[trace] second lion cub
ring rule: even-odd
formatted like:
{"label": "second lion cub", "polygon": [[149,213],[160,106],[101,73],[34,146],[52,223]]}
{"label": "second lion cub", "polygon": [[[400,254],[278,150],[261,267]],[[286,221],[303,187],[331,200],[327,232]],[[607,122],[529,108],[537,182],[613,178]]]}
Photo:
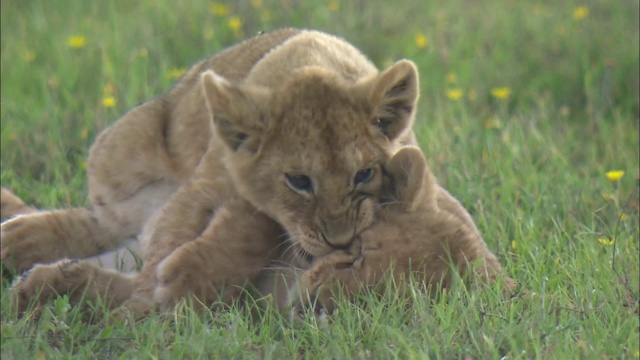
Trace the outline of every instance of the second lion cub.
{"label": "second lion cub", "polygon": [[302,274],[290,294],[290,302],[295,305],[303,305],[315,299],[330,313],[334,308],[333,291],[339,289],[351,296],[360,290],[382,288],[387,270],[392,269],[394,279],[398,281],[412,274],[430,288],[451,286],[453,279],[452,269],[457,270],[463,278],[473,281],[492,282],[501,276],[505,294],[512,292],[515,287],[514,281],[505,275],[497,258],[487,247],[466,210],[458,202],[442,201],[450,195],[438,185],[421,152],[414,147],[405,147],[390,159],[385,168],[387,175],[385,185],[388,198],[377,213],[373,225],[360,234],[359,238],[349,250],[334,252],[317,260],[311,268]]}
{"label": "second lion cub", "polygon": [[[421,152],[414,147],[405,147],[398,152],[385,164],[384,197],[371,226],[360,234],[349,249],[335,251],[317,259],[308,270],[283,253],[276,263],[285,265],[264,268],[252,283],[266,294],[273,294],[279,307],[286,308],[289,303],[297,307],[306,305],[316,297],[322,306],[330,313],[334,308],[333,290],[342,290],[349,296],[366,289],[384,290],[387,270],[392,269],[393,281],[401,281],[411,274],[431,288],[451,286],[455,270],[464,278],[481,283],[489,283],[501,277],[505,295],[514,291],[515,284],[504,272],[497,258],[487,247],[466,210],[438,185]],[[29,276],[22,277],[13,285],[12,294],[21,311],[25,310],[29,302],[39,294],[38,303],[56,294],[69,293],[74,302],[81,297],[88,299],[104,298],[112,306],[116,307],[124,303],[133,293],[134,277],[98,267],[85,261],[67,261],[51,265],[42,265],[33,269]],[[253,223],[251,219],[246,219],[248,225]],[[293,283],[287,297],[287,289]],[[261,232],[261,236],[272,236]],[[23,203],[13,196],[16,202]]]}

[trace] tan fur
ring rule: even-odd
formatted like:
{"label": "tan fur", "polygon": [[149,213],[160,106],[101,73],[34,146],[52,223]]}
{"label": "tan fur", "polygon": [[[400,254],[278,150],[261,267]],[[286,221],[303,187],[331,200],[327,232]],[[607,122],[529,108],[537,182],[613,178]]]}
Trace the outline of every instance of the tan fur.
{"label": "tan fur", "polygon": [[[128,238],[140,238],[144,266],[137,280],[131,307],[152,300],[165,307],[190,292],[207,299],[216,297],[221,286],[241,286],[257,275],[261,267],[280,256],[279,249],[291,249],[295,254],[321,256],[348,245],[372,220],[374,206],[382,184],[381,166],[398,147],[416,142],[411,128],[418,94],[418,74],[412,62],[402,60],[381,73],[357,50],[342,39],[314,31],[283,29],[252,38],[194,66],[168,94],[136,107],[100,134],[91,150],[87,168],[91,208],[43,212],[18,217],[2,224],[0,249],[4,266],[19,274],[38,263],[50,263],[66,257],[85,258],[118,247]],[[312,180],[312,192],[293,188],[288,178],[303,175]],[[372,169],[371,179],[356,186],[354,180],[360,171]]]}
{"label": "tan fur", "polygon": [[16,215],[33,213],[37,211],[36,209],[31,207],[27,205],[18,197],[9,190],[1,187],[0,194],[0,222],[3,222],[8,219],[16,216]]}
{"label": "tan fur", "polygon": [[[39,265],[21,275],[14,283],[12,287],[12,299],[18,311],[23,312],[35,300],[33,311],[37,312],[40,304],[44,303],[47,299],[60,294],[70,294],[70,302],[77,303],[82,299],[94,300],[103,299],[107,306],[114,307],[121,305],[130,298],[134,289],[133,276],[125,274],[98,266],[95,262],[72,260],[65,259],[50,265]],[[20,215],[31,214],[38,212],[36,208],[27,205],[18,197],[6,188],[2,188],[0,202],[1,222]]]}
{"label": "tan fur", "polygon": [[322,305],[331,312],[334,304],[332,291],[340,289],[351,295],[365,289],[380,289],[389,269],[395,281],[406,279],[412,274],[430,288],[439,287],[445,288],[450,286],[453,278],[451,267],[457,270],[462,277],[477,283],[491,282],[502,275],[505,294],[514,291],[514,282],[503,274],[503,270],[496,256],[490,252],[465,209],[438,185],[419,150],[409,147],[399,151],[389,162],[386,167],[390,177],[388,181],[389,202],[383,206],[377,214],[375,224],[362,233],[349,251],[337,251],[317,260],[310,269],[301,276],[292,292],[290,301],[297,306],[313,300],[315,294]]}
{"label": "tan fur", "polygon": [[132,296],[135,283],[132,276],[113,270],[103,268],[84,260],[64,260],[51,264],[42,264],[25,273],[12,285],[12,298],[19,312],[24,312],[32,301],[37,299],[34,310],[48,299],[58,295],[68,294],[70,303],[79,303],[82,299],[93,300],[101,299],[107,307],[113,308],[122,304]]}

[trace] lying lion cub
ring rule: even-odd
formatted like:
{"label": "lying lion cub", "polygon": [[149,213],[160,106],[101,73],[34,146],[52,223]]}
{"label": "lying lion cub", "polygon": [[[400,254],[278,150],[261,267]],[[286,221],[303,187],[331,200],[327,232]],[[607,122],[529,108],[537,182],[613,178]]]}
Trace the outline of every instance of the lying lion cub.
{"label": "lying lion cub", "polygon": [[[143,309],[154,304],[168,308],[190,293],[204,301],[217,300],[223,287],[240,288],[257,276],[262,267],[279,256],[278,249],[291,249],[302,258],[321,256],[349,245],[355,236],[369,225],[382,182],[381,165],[401,146],[416,143],[412,129],[418,95],[418,73],[413,62],[401,60],[380,72],[360,51],[342,39],[321,32],[295,29],[283,29],[262,34],[227,49],[193,66],[168,93],[134,108],[98,136],[88,159],[88,184],[91,207],[32,212],[1,223],[0,249],[3,267],[20,274],[38,264],[31,275],[79,265],[64,258],[82,259],[115,249],[133,237],[140,240],[144,265],[136,280],[130,306]],[[61,289],[77,285],[62,282]]]}
{"label": "lying lion cub", "polygon": [[445,288],[451,285],[453,276],[451,269],[455,268],[463,278],[474,281],[492,282],[501,276],[505,294],[512,292],[516,286],[513,280],[503,274],[503,270],[497,258],[487,247],[467,212],[460,204],[446,201],[448,194],[436,184],[436,179],[430,170],[422,153],[416,148],[408,147],[399,151],[386,165],[388,199],[377,212],[374,224],[359,235],[359,240],[347,251],[336,251],[317,260],[310,269],[304,272],[290,293],[290,302],[295,305],[307,305],[316,298],[328,312],[334,309],[333,291],[340,289],[350,295],[364,289],[383,289],[386,272],[392,268],[393,280],[400,281],[412,274],[430,288],[438,287]]}

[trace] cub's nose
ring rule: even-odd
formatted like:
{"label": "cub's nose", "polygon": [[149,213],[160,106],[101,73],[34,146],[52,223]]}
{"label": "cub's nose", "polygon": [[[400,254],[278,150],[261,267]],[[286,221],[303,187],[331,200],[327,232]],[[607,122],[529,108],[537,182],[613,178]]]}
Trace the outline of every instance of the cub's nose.
{"label": "cub's nose", "polygon": [[337,232],[333,232],[329,230],[322,233],[323,238],[326,243],[332,247],[338,249],[345,249],[350,246],[354,239],[354,234],[350,231]]}

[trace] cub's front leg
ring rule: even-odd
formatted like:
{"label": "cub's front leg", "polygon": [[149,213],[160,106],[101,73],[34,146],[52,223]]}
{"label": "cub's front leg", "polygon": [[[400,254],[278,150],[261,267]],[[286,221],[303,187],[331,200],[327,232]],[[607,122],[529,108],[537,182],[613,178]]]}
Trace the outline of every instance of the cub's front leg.
{"label": "cub's front leg", "polygon": [[283,230],[277,223],[258,211],[243,199],[233,199],[218,210],[205,231],[195,240],[184,244],[159,263],[157,267],[158,285],[154,292],[154,300],[162,308],[167,308],[188,295],[193,295],[207,307],[217,301],[229,302],[238,296],[244,286],[259,274],[268,263],[278,257],[282,249],[284,239]]}
{"label": "cub's front leg", "polygon": [[[209,150],[204,156],[192,177],[174,193],[163,207],[145,224],[140,239],[143,250],[143,267],[136,281],[136,290],[131,302],[138,301],[146,306],[152,298],[157,282],[157,267],[159,263],[181,246],[197,239],[205,232],[216,215],[221,206],[234,196],[235,192],[233,185],[226,175],[214,173],[212,169],[220,169],[222,165],[218,164],[221,155]],[[142,307],[132,303],[128,304],[135,308]]]}

